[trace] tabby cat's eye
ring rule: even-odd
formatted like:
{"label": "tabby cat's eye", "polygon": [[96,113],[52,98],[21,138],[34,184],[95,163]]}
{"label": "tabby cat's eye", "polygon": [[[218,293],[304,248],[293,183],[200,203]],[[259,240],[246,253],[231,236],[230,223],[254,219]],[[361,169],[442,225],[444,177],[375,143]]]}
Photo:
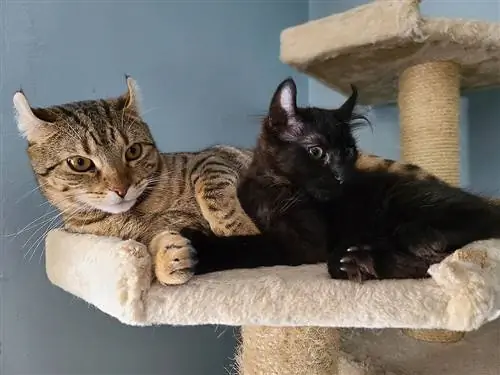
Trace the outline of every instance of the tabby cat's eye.
{"label": "tabby cat's eye", "polygon": [[308,149],[308,151],[312,158],[317,159],[319,159],[318,160],[322,158],[324,154],[324,152],[322,148],[318,146],[313,146]]}
{"label": "tabby cat's eye", "polygon": [[127,161],[132,161],[138,159],[142,154],[142,145],[138,143],[135,143],[128,148],[125,154],[125,157]]}
{"label": "tabby cat's eye", "polygon": [[86,172],[91,170],[95,168],[95,166],[92,160],[91,159],[79,156],[74,156],[67,159],[67,163],[71,169],[77,172]]}

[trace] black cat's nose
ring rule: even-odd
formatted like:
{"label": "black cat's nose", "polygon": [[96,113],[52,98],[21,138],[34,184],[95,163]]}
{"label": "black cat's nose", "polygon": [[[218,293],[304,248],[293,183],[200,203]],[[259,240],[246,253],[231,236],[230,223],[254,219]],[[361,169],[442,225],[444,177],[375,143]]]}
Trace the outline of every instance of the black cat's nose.
{"label": "black cat's nose", "polygon": [[342,173],[335,172],[334,175],[334,177],[341,185],[344,181],[344,177]]}
{"label": "black cat's nose", "polygon": [[343,183],[345,178],[345,174],[343,169],[341,168],[335,168],[332,172],[334,177],[339,183]]}

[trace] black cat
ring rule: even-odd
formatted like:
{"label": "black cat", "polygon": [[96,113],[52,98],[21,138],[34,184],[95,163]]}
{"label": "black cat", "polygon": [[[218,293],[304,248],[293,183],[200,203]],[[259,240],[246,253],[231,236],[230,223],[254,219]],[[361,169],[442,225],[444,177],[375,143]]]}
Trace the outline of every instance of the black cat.
{"label": "black cat", "polygon": [[279,265],[295,265],[327,261],[331,278],[362,280],[394,278],[425,278],[429,265],[438,262],[455,250],[475,240],[500,237],[500,208],[485,199],[435,179],[420,180],[414,177],[382,171],[360,171],[355,168],[358,152],[353,132],[360,118],[354,112],[357,96],[356,90],[338,110],[296,107],[296,85],[289,79],[281,83],[273,96],[268,115],[264,120],[251,166],[239,184],[238,195],[244,210],[255,222],[263,235],[249,236],[218,237],[184,229],[183,234],[190,239],[199,256],[197,274],[227,269]]}

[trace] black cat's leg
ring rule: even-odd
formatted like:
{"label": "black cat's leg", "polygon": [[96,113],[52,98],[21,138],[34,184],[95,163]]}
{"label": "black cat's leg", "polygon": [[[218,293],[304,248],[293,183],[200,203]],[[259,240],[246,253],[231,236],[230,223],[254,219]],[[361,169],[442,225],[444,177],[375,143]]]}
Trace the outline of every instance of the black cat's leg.
{"label": "black cat's leg", "polygon": [[280,246],[274,242],[271,238],[263,235],[220,237],[213,235],[204,233],[200,231],[186,228],[180,231],[180,234],[189,240],[196,253],[197,262],[195,270],[195,274],[202,274],[233,269],[252,268],[280,265],[293,265],[288,263],[286,255],[280,250]]}
{"label": "black cat's leg", "polygon": [[411,223],[400,226],[395,233],[394,240],[397,246],[394,256],[395,262],[394,268],[391,272],[398,278],[417,278],[428,277],[427,270],[433,264],[439,263],[454,251],[473,241],[473,237],[465,230],[448,230],[440,231],[428,226],[426,223],[418,223]]}
{"label": "black cat's leg", "polygon": [[428,276],[426,273],[429,265],[413,254],[398,250],[397,247],[390,243],[384,244],[378,243],[374,245],[369,245],[345,246],[338,250],[331,253],[328,260],[328,270],[332,278],[337,279],[346,279],[359,282],[376,279],[380,280],[387,279],[416,278],[420,278]]}

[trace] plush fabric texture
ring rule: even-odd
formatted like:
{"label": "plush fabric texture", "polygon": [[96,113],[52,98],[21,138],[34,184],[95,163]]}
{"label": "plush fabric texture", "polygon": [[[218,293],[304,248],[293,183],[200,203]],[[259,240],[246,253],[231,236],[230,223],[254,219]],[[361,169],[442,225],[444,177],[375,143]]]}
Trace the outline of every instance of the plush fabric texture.
{"label": "plush fabric texture", "polygon": [[134,241],[124,241],[114,238],[69,233],[59,228],[48,233],[46,243],[46,268],[48,277],[53,284],[82,299],[126,324],[143,326],[160,324],[179,325],[221,324],[238,326],[242,325],[394,328],[440,328],[459,331],[471,331],[500,316],[500,240],[479,241],[459,250],[440,263],[429,267],[432,278],[421,280],[398,280],[372,281],[362,284],[341,280],[329,280],[325,265],[308,265],[296,267],[281,266],[248,270],[225,271],[196,277],[184,285],[167,287],[153,282],[150,256],[145,246]]}
{"label": "plush fabric texture", "polygon": [[345,94],[349,94],[351,83],[360,89],[360,102],[366,104],[378,104],[395,102],[397,95],[398,77],[409,66],[431,61],[453,61],[461,67],[461,89],[471,89],[500,86],[500,23],[492,23],[470,20],[421,17],[417,0],[390,1],[385,0],[374,2],[337,14],[286,29],[281,33],[281,60],[302,72]]}

